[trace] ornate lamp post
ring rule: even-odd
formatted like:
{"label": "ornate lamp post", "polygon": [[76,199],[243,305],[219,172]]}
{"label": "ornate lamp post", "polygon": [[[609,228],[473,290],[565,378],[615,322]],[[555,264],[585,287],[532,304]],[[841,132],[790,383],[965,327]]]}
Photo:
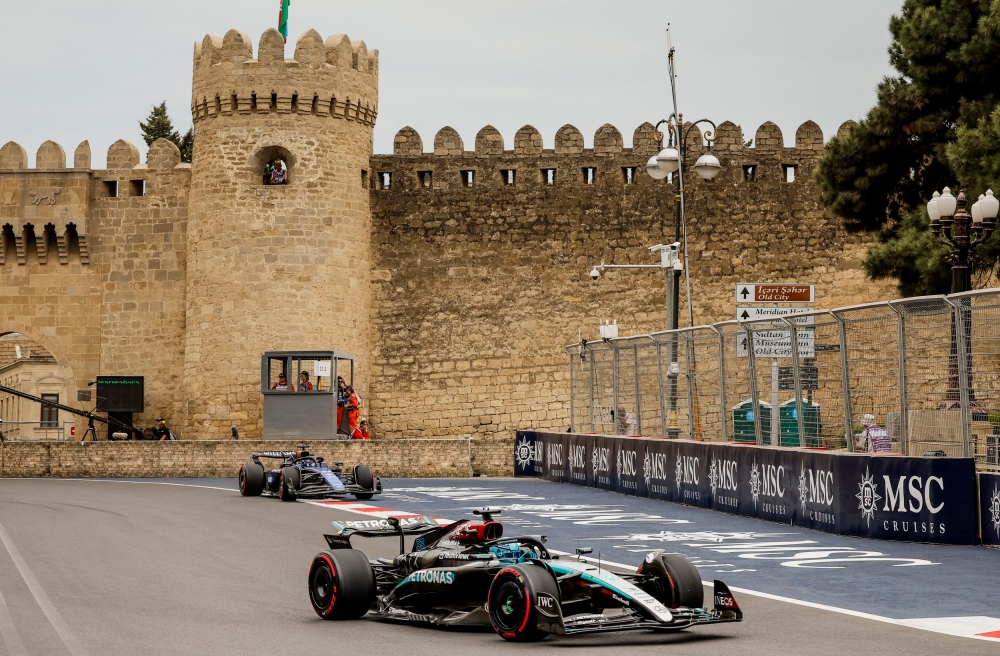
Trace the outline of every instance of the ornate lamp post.
{"label": "ornate lamp post", "polygon": [[[952,268],[951,294],[971,291],[971,272],[975,261],[974,246],[988,239],[994,230],[1000,202],[990,189],[974,203],[970,213],[966,210],[967,200],[964,193],[960,192],[957,198],[952,195],[949,188],[945,187],[941,193],[935,192],[926,207],[930,218],[931,231],[937,241],[950,249],[947,259]],[[949,386],[941,409],[957,409],[961,407],[958,352],[958,342],[955,322],[951,322],[951,337],[949,367]],[[960,317],[958,323],[963,332],[968,389],[968,400],[971,410],[975,403],[975,397],[971,379],[972,369],[971,337],[968,333],[969,325],[968,308],[963,304],[959,309]]]}

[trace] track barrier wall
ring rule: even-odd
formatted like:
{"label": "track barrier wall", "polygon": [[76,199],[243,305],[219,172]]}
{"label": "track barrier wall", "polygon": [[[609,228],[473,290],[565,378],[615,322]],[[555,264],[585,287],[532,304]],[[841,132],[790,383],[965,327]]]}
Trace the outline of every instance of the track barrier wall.
{"label": "track barrier wall", "polygon": [[[844,535],[887,540],[970,545],[978,542],[976,463],[973,458],[919,457],[850,453],[634,437],[519,431],[514,442],[515,475],[541,478],[700,507]],[[997,512],[1000,513],[1000,476],[992,476],[996,482]],[[994,543],[1000,543],[1000,517],[999,513]],[[990,525],[988,509],[983,517],[983,531]],[[985,474],[981,486],[986,491]]]}

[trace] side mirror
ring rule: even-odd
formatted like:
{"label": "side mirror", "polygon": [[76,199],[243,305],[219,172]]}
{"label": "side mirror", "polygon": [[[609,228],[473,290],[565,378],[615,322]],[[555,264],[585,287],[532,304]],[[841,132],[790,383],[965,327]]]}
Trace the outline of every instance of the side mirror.
{"label": "side mirror", "polygon": [[574,550],[579,560],[583,555],[592,553],[592,548],[588,547],[579,547]]}

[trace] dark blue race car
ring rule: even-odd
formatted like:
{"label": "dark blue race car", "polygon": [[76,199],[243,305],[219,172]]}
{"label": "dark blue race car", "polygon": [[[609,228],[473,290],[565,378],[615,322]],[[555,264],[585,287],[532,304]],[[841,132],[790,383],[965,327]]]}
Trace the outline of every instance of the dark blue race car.
{"label": "dark blue race car", "polygon": [[[361,500],[371,499],[373,495],[382,493],[382,486],[379,478],[373,475],[371,467],[364,465],[356,465],[349,471],[343,471],[343,463],[335,463],[333,467],[326,465],[323,458],[314,456],[306,450],[294,451],[267,451],[252,454],[252,462],[241,466],[239,477],[240,492],[244,496],[258,496],[265,494],[277,497],[283,501],[293,501],[299,498],[318,499],[342,497],[350,494]],[[282,460],[278,466],[266,472],[260,458]]]}

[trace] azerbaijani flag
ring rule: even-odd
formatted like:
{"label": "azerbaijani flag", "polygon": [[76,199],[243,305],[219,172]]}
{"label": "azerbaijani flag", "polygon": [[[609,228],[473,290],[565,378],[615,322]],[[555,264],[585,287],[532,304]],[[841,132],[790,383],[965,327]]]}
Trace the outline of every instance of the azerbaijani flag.
{"label": "azerbaijani flag", "polygon": [[280,0],[280,5],[278,21],[278,29],[287,43],[288,29],[288,17],[290,0]]}

